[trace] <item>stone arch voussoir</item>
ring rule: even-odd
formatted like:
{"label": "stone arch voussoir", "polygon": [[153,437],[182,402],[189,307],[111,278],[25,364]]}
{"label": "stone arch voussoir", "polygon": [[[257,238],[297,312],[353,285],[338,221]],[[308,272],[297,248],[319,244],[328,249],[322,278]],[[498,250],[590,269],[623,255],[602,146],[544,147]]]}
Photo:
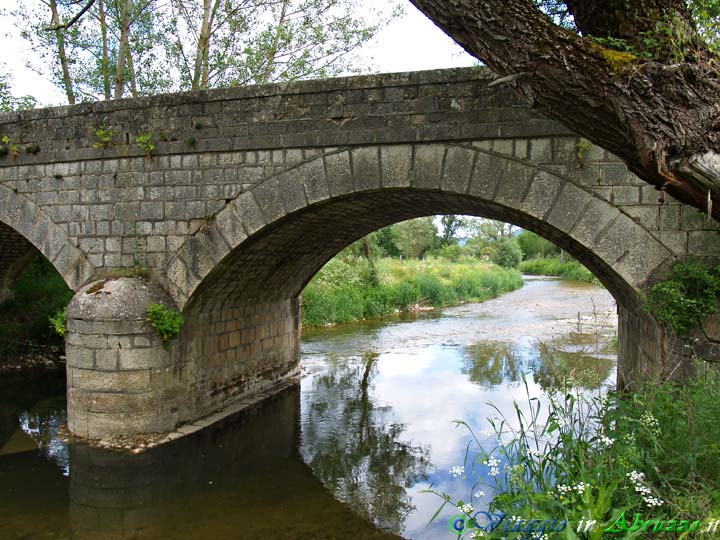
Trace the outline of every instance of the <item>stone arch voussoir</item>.
{"label": "stone arch voussoir", "polygon": [[227,263],[230,254],[252,239],[264,234],[278,234],[277,224],[336,201],[386,194],[401,200],[404,194],[417,198],[426,194],[440,201],[446,195],[447,202],[437,213],[472,213],[511,222],[534,231],[555,242],[585,263],[608,287],[613,294],[634,302],[634,291],[647,283],[654,270],[672,257],[671,252],[648,231],[605,199],[554,170],[470,144],[417,143],[392,145],[376,145],[336,149],[271,176],[230,203],[207,225],[185,243],[167,267],[169,290],[180,307],[184,306],[207,277]]}
{"label": "stone arch voussoir", "polygon": [[29,199],[17,193],[9,187],[0,185],[0,221],[15,231],[32,244],[42,255],[46,257],[61,275],[70,288],[76,290],[89,280],[95,272],[95,268],[84,253],[72,242],[63,228],[58,225],[39,207]]}

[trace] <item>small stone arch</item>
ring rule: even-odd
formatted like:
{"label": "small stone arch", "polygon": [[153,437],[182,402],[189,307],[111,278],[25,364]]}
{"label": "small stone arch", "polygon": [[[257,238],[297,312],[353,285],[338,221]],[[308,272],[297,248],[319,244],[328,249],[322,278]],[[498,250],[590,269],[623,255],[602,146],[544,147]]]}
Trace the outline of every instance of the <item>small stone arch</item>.
{"label": "small stone arch", "polygon": [[[29,199],[4,185],[0,185],[0,223],[18,235],[17,242],[24,244],[22,259],[26,264],[34,255],[35,251],[31,249],[28,243],[49,260],[71,289],[76,290],[91,278],[95,272],[95,268],[84,253],[73,243],[64,229],[55,223],[42,209]],[[22,261],[13,261],[7,265],[16,275],[19,271],[18,265],[22,266]]]}

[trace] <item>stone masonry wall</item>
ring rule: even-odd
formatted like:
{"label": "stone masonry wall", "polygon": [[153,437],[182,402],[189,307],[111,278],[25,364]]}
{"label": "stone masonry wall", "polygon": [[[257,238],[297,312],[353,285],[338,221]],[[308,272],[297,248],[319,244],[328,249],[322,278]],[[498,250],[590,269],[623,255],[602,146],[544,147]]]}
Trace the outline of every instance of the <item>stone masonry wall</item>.
{"label": "stone masonry wall", "polygon": [[[503,85],[488,87],[495,75],[484,69],[467,68],[235,88],[0,114],[0,133],[22,148],[35,143],[41,151],[0,158],[0,233],[12,228],[53,263],[80,298],[101,299],[86,284],[139,267],[147,269],[160,297],[184,311],[187,327],[169,354],[150,338],[141,305],[130,320],[123,315],[80,310],[70,317],[68,343],[71,425],[85,436],[122,429],[121,414],[136,414],[141,431],[156,431],[193,418],[296,371],[299,339],[298,293],[316,270],[334,254],[361,235],[398,220],[436,213],[467,213],[514,222],[544,235],[582,260],[607,284],[621,307],[621,359],[633,373],[653,367],[661,338],[655,323],[638,312],[637,289],[664,276],[676,259],[692,256],[720,261],[718,224],[674,200],[661,205],[656,190],[633,176],[617,158],[594,146],[586,150],[574,133],[534,112]],[[11,249],[0,252],[0,269],[22,267],[24,255]],[[154,136],[157,147],[150,155],[135,142],[137,135]],[[104,146],[96,134],[101,127],[114,133],[111,144]],[[148,365],[127,369],[133,354]]]}

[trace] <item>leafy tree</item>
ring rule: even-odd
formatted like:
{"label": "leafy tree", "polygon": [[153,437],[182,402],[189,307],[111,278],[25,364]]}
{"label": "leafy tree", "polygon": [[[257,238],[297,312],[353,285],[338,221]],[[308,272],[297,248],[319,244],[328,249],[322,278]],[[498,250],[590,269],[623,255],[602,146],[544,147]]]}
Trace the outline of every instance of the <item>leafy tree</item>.
{"label": "leafy tree", "polygon": [[452,215],[443,215],[440,219],[442,228],[441,241],[441,245],[445,246],[446,245],[452,244],[457,242],[457,233],[468,225],[468,219],[462,216]]}
{"label": "leafy tree", "polygon": [[128,92],[132,97],[170,91],[173,86],[167,63],[159,48],[167,29],[163,24],[157,0],[89,0],[79,10],[77,0],[42,0],[35,4],[4,14],[14,17],[21,29],[21,36],[28,41],[32,50],[40,56],[41,65],[31,65],[38,73],[48,69],[55,85],[63,90],[70,105],[82,101],[123,97]]}
{"label": "leafy tree", "polygon": [[496,242],[505,238],[509,238],[513,236],[515,226],[509,223],[481,218],[469,222],[468,229],[471,233],[471,237],[476,237],[488,242]]}
{"label": "leafy tree", "polygon": [[0,72],[0,111],[11,111],[31,109],[35,107],[36,101],[33,96],[27,95],[19,97],[15,97],[12,93],[10,86],[11,82],[10,76],[8,74]]}
{"label": "leafy tree", "polygon": [[435,225],[433,216],[414,219],[402,222],[395,225],[395,231],[397,238],[396,242],[401,255],[410,258],[421,258],[437,241],[437,229]]}
{"label": "leafy tree", "polygon": [[491,255],[490,258],[493,263],[506,268],[517,268],[522,260],[522,252],[516,240],[509,238],[505,238],[497,242]]}
{"label": "leafy tree", "polygon": [[661,201],[665,192],[716,217],[720,216],[720,184],[720,130],[717,123],[720,106],[720,81],[718,48],[720,0],[626,0],[622,2],[587,0],[410,0],[465,49],[490,67],[536,109],[566,125],[573,131],[620,157],[635,174],[661,191]]}
{"label": "leafy tree", "polygon": [[540,257],[546,257],[560,254],[560,248],[536,234],[529,231],[523,231],[515,237],[522,251],[524,260]]}
{"label": "leafy tree", "polygon": [[358,16],[355,4],[348,0],[170,0],[171,25],[178,29],[169,48],[169,53],[180,68],[180,88],[196,90],[211,87],[292,80],[310,77],[325,77],[342,72],[358,71],[358,67],[351,54],[357,47],[370,39],[384,22],[400,13],[394,1],[370,17]]}

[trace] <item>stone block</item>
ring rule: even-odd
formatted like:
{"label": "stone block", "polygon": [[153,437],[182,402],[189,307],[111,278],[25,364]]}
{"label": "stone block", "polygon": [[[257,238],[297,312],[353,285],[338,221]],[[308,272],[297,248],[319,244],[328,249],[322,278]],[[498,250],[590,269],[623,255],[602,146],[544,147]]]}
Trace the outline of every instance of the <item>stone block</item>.
{"label": "stone block", "polygon": [[380,148],[381,178],[381,184],[385,187],[409,187],[411,183],[411,173],[413,161],[413,147],[410,145],[385,145]]}
{"label": "stone block", "polygon": [[351,152],[352,168],[354,182],[354,187],[355,191],[362,191],[376,189],[380,187],[381,178],[380,169],[380,152],[379,147],[374,146],[354,148]]}
{"label": "stone block", "polygon": [[466,193],[470,184],[472,170],[478,153],[478,151],[460,147],[449,146],[446,152],[441,183],[441,188],[445,191],[462,193]]}
{"label": "stone block", "polygon": [[127,371],[119,372],[89,370],[74,368],[69,368],[72,372],[72,386],[78,389],[95,392],[132,393],[140,393],[147,392],[152,390],[150,370]]}
{"label": "stone block", "polygon": [[443,145],[431,144],[429,145],[416,145],[412,170],[412,186],[417,189],[438,189],[441,181],[443,160],[445,155],[445,148]]}

